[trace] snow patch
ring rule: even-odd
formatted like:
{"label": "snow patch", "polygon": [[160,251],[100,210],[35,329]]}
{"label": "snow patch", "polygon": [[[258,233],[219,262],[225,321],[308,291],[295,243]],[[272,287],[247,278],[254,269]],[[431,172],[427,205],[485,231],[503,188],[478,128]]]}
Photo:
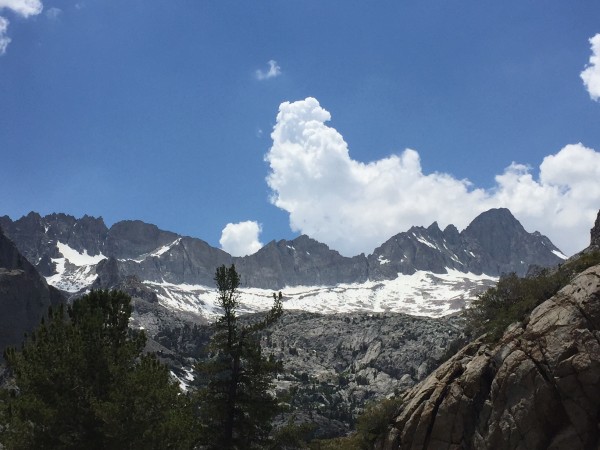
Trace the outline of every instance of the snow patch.
{"label": "snow patch", "polygon": [[59,258],[53,258],[52,260],[56,265],[56,269],[57,273],[46,278],[47,283],[59,289],[69,292],[76,292],[88,286],[94,282],[97,276],[95,266],[106,257],[102,254],[91,256],[85,249],[82,254],[68,245],[57,241],[57,248],[63,257]]}
{"label": "snow patch", "polygon": [[148,258],[159,257],[166,253],[174,247],[180,243],[182,238],[177,238],[176,240],[168,244],[162,246],[158,248],[151,252],[143,254],[135,258],[127,259],[120,259],[120,261],[127,261],[129,260],[137,262],[141,262]]}
{"label": "snow patch", "polygon": [[59,251],[64,257],[67,260],[72,264],[77,266],[94,265],[98,263],[102,260],[107,258],[102,254],[92,256],[88,254],[87,250],[84,250],[82,254],[68,245],[57,241],[57,247]]}
{"label": "snow patch", "polygon": [[149,256],[154,256],[159,257],[163,254],[170,250],[173,247],[179,244],[182,238],[178,238],[170,244],[164,246],[154,251],[153,253],[149,254]]}
{"label": "snow patch", "polygon": [[424,238],[413,233],[413,234],[418,241],[434,249],[438,250],[437,246],[436,246],[432,243]]}
{"label": "snow patch", "polygon": [[552,250],[552,253],[559,257],[560,258],[564,260],[568,259],[568,257],[561,252],[557,250]]}

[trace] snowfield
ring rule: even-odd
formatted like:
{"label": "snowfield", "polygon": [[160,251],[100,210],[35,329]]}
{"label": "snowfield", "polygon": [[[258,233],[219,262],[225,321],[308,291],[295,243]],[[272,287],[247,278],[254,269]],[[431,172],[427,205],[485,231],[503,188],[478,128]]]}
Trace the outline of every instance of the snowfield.
{"label": "snowfield", "polygon": [[[293,286],[282,289],[284,309],[329,314],[352,312],[398,312],[419,316],[438,317],[459,311],[478,293],[495,284],[498,278],[486,275],[479,275],[448,269],[446,274],[434,274],[430,272],[418,271],[411,275],[398,274],[397,279],[328,286]],[[145,285],[157,293],[160,304],[172,310],[190,313],[212,320],[222,314],[217,302],[217,294],[214,288],[200,285],[176,284],[161,282],[143,281]],[[95,267],[105,256],[101,254],[92,256],[86,252],[80,253],[67,245],[59,242],[57,246],[62,257],[53,259],[58,273],[46,278],[48,283],[62,290],[73,293],[89,287],[97,277]],[[240,288],[240,313],[251,313],[265,311],[272,307],[273,291],[255,288]],[[141,258],[160,256],[179,243],[179,239]],[[383,264],[389,262],[382,258],[379,262]]]}
{"label": "snowfield", "polygon": [[[478,293],[494,285],[498,279],[490,276],[448,270],[448,274],[436,274],[420,271],[412,275],[399,274],[397,279],[351,284],[341,284],[334,286],[295,286],[282,289],[284,309],[305,311],[326,314],[353,312],[400,312],[413,315],[433,317],[439,317],[461,310]],[[171,309],[199,313],[211,321],[222,313],[216,302],[217,293],[214,288],[197,285],[179,285],[146,281],[145,284],[156,292],[162,305]],[[273,291],[254,288],[240,288],[240,313],[251,313],[269,310],[273,302]]]}

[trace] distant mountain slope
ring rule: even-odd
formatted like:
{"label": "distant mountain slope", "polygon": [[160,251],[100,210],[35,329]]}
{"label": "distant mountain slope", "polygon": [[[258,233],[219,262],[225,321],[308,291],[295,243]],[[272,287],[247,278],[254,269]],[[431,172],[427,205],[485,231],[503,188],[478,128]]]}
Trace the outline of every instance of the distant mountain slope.
{"label": "distant mountain slope", "polygon": [[39,325],[41,319],[51,305],[56,305],[63,301],[63,297],[58,290],[47,284],[43,277],[39,275],[35,269],[19,252],[16,247],[3,233],[0,228],[0,359],[4,349],[9,346],[20,346],[26,332],[30,332]]}
{"label": "distant mountain slope", "polygon": [[[244,288],[295,291],[295,306],[313,311],[313,303],[318,303],[315,292],[323,299],[324,287],[339,287],[333,302],[345,311],[369,310],[378,311],[392,310],[417,314],[438,315],[460,309],[466,299],[504,272],[526,273],[530,265],[551,266],[561,262],[565,257],[547,238],[538,233],[528,233],[507,209],[495,209],[481,214],[461,233],[452,224],[442,231],[435,222],[429,228],[414,227],[389,239],[368,256],[345,257],[325,245],[303,235],[291,241],[270,242],[253,255],[235,258],[199,239],[179,235],[140,221],[121,221],[107,228],[102,219],[85,216],[79,219],[63,214],[53,214],[43,217],[33,212],[15,221],[6,216],[0,218],[0,224],[25,256],[47,279],[49,283],[65,291],[74,293],[91,286],[110,287],[132,276],[156,294],[163,303],[180,310],[203,309],[205,317],[216,311],[205,297],[212,287],[215,268],[223,264],[236,263]],[[260,310],[268,304],[269,292],[254,293],[256,303],[247,305],[248,311]],[[436,286],[448,297],[444,306],[430,307],[428,303],[440,301]],[[407,289],[399,289],[396,281],[402,278]],[[461,289],[446,292],[449,284]]]}

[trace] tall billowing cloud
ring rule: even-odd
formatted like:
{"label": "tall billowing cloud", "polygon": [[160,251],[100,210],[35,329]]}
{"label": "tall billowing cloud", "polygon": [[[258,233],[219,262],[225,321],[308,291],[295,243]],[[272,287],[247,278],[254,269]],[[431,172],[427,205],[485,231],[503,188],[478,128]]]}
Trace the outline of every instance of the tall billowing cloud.
{"label": "tall billowing cloud", "polygon": [[[40,14],[43,8],[42,2],[39,0],[0,0],[0,11],[7,9],[25,18]],[[5,17],[0,16],[0,56],[4,54],[11,40],[7,35],[7,33],[9,22]]]}
{"label": "tall billowing cloud", "polygon": [[452,223],[462,229],[479,213],[495,207],[508,207],[529,231],[538,230],[547,235],[566,253],[572,253],[584,247],[589,239],[589,232],[600,203],[600,153],[580,144],[568,145],[555,154],[545,158],[541,164],[539,179],[534,178],[529,167],[514,162],[495,178],[496,185],[488,190],[477,188],[467,180],[460,180],[446,173],[423,173],[418,152],[410,149],[377,161],[366,163],[353,160],[341,134],[325,124],[332,117],[313,97],[292,103],[286,102],[281,104],[272,136],[273,145],[265,157],[271,169],[266,181],[272,190],[272,203],[289,213],[291,229],[307,234],[346,255],[369,253],[388,238],[415,225],[428,225],[437,220],[442,227]]}
{"label": "tall billowing cloud", "polygon": [[233,256],[244,256],[252,254],[259,250],[263,245],[259,240],[259,236],[262,230],[260,224],[254,221],[245,221],[237,223],[228,223],[222,231],[220,242],[221,248]]}
{"label": "tall billowing cloud", "polygon": [[590,56],[589,63],[580,75],[589,94],[592,99],[598,101],[600,100],[600,33],[592,37],[589,41],[591,45],[592,55]]}
{"label": "tall billowing cloud", "polygon": [[267,71],[257,70],[255,73],[257,80],[265,80],[277,77],[281,74],[281,68],[275,60],[269,60],[268,65],[269,67]]}

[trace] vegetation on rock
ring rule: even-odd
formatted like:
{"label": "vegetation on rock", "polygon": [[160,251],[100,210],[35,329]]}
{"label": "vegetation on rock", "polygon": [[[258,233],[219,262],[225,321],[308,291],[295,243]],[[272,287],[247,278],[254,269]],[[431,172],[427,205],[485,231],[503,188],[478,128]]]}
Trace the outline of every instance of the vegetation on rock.
{"label": "vegetation on rock", "polygon": [[596,264],[600,263],[600,252],[584,253],[554,269],[542,269],[532,275],[522,278],[513,273],[501,277],[497,285],[481,294],[471,304],[465,313],[468,321],[467,330],[471,335],[476,336],[486,334],[489,341],[494,342],[500,338],[507,327],[513,323],[525,320],[530,312],[541,303],[554,295],[571,281],[575,275]]}
{"label": "vegetation on rock", "polygon": [[314,450],[361,450],[372,449],[375,442],[379,436],[387,430],[395,415],[396,415],[401,404],[401,398],[393,397],[368,404],[363,413],[358,417],[356,425],[356,431],[348,436],[327,440],[315,441],[311,443],[310,448]]}

